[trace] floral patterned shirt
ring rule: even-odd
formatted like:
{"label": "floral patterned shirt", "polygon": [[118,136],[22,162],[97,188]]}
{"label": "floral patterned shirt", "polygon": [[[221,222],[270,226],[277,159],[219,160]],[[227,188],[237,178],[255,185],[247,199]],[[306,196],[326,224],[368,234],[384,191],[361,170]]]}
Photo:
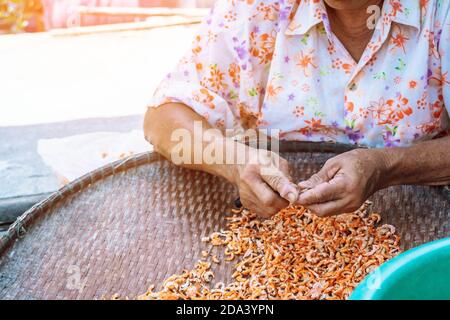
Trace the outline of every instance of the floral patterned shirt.
{"label": "floral patterned shirt", "polygon": [[325,5],[322,0],[219,0],[195,38],[192,48],[175,69],[163,81],[157,90],[150,106],[155,107],[168,102],[180,102],[186,104],[218,128],[245,128],[280,129],[282,140],[330,141],[375,147],[404,146],[448,134],[450,127],[450,0],[385,0],[380,17],[374,24],[374,33],[359,62],[355,61],[331,30]]}

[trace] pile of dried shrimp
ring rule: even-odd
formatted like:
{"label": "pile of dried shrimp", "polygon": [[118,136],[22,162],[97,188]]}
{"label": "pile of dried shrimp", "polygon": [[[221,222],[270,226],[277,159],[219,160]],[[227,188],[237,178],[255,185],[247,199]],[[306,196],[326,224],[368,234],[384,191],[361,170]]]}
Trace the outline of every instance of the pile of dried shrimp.
{"label": "pile of dried shrimp", "polygon": [[[224,246],[226,261],[238,260],[234,267],[233,282],[228,284],[220,283],[212,285],[214,275],[211,269],[211,264],[220,262],[215,255],[207,258],[212,261],[199,261],[192,270],[186,270],[180,275],[174,275],[165,280],[161,291],[154,292],[154,286],[137,299],[346,299],[352,291],[365,276],[377,267],[400,252],[399,243],[399,236],[395,234],[395,228],[390,225],[379,225],[380,215],[375,213],[367,214],[368,202],[361,209],[353,213],[333,217],[321,218],[313,214],[303,207],[290,207],[282,210],[269,220],[261,221],[252,213],[246,210],[234,211],[234,215],[228,219],[228,230],[214,233],[209,237],[202,239],[212,246]],[[203,252],[204,259],[208,256],[208,252]]]}

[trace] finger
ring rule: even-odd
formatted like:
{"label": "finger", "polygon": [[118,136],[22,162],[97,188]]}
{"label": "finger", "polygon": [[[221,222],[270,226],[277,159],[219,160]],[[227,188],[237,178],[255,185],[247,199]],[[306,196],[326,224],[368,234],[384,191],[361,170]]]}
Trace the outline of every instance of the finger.
{"label": "finger", "polygon": [[331,201],[337,200],[341,197],[344,192],[345,188],[345,182],[341,179],[333,179],[328,182],[324,182],[316,186],[315,187],[300,194],[297,203],[304,206],[323,203]]}
{"label": "finger", "polygon": [[278,195],[262,178],[257,172],[249,172],[245,174],[243,179],[241,179],[242,185],[240,188],[240,192],[241,200],[247,208],[264,217],[269,217],[290,204]]}
{"label": "finger", "polygon": [[252,192],[251,190],[247,190],[246,192],[242,192],[241,200],[244,207],[254,213],[263,218],[269,218],[275,214],[279,211],[279,209],[268,207],[263,206],[257,195]]}
{"label": "finger", "polygon": [[250,198],[246,198],[241,200],[244,208],[251,211],[251,212],[255,213],[259,215],[260,209],[256,202],[251,200],[252,199],[256,199],[255,195],[254,197]]}
{"label": "finger", "polygon": [[243,207],[248,210],[253,211],[259,207],[257,204],[258,200],[257,196],[252,192],[252,190],[247,187],[244,187],[240,189],[240,200]]}
{"label": "finger", "polygon": [[279,158],[279,167],[281,172],[291,181],[292,181],[292,178],[288,161],[287,161],[283,158]]}
{"label": "finger", "polygon": [[332,201],[320,204],[317,204],[309,206],[308,207],[313,213],[321,217],[325,217],[340,214],[345,213],[346,201],[343,199],[339,199],[341,200]]}
{"label": "finger", "polygon": [[282,209],[288,206],[289,202],[284,199],[273,190],[267,183],[261,180],[259,182],[252,186],[252,189],[260,201],[263,207],[268,208],[273,208],[277,209],[277,211]]}
{"label": "finger", "polygon": [[299,183],[298,185],[302,190],[305,189],[311,189],[317,186],[322,183],[326,182],[332,179],[339,169],[339,166],[335,165],[335,163],[329,161],[325,163],[325,164],[321,169],[320,171],[313,175],[307,180]]}
{"label": "finger", "polygon": [[317,173],[312,175],[308,180],[298,183],[298,185],[302,190],[305,189],[311,189],[319,185],[320,184],[328,181],[327,179],[327,175],[325,175],[325,170],[322,169],[322,170]]}
{"label": "finger", "polygon": [[263,167],[261,176],[265,183],[266,183],[283,198],[291,203],[295,203],[297,201],[299,194],[297,186],[293,183],[291,181],[283,172],[278,169],[274,167],[264,168]]}

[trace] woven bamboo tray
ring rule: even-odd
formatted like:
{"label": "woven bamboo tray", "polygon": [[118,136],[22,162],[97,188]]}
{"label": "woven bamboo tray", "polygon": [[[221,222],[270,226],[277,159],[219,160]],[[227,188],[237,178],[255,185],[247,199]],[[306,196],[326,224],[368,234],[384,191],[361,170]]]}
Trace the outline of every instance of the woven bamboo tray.
{"label": "woven bamboo tray", "polygon": [[[192,267],[201,257],[201,251],[209,248],[200,238],[225,227],[225,217],[229,214],[238,191],[225,180],[203,173],[177,168],[154,152],[111,164],[77,180],[26,212],[19,219],[0,240],[0,299],[94,299],[111,296],[116,293],[133,298],[142,293],[152,284],[159,284],[170,275]],[[373,196],[373,211],[382,212],[383,222],[393,224],[401,235],[403,248],[410,248],[429,241],[450,235],[450,201],[443,188],[402,186],[382,191]],[[324,162],[335,154],[349,150],[347,146],[338,145],[303,143],[288,143],[281,146],[282,155],[291,163],[295,179],[305,179],[318,170]],[[232,264],[223,262],[212,267],[216,275],[215,282],[230,280]],[[221,249],[215,248],[213,252],[222,258]]]}

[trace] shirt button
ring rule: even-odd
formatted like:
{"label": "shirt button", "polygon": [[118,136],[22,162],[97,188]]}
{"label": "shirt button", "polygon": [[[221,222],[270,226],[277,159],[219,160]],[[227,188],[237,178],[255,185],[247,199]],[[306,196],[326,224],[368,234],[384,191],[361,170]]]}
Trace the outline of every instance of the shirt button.
{"label": "shirt button", "polygon": [[357,84],[356,83],[352,83],[349,88],[351,92],[352,91],[356,91],[357,89]]}

